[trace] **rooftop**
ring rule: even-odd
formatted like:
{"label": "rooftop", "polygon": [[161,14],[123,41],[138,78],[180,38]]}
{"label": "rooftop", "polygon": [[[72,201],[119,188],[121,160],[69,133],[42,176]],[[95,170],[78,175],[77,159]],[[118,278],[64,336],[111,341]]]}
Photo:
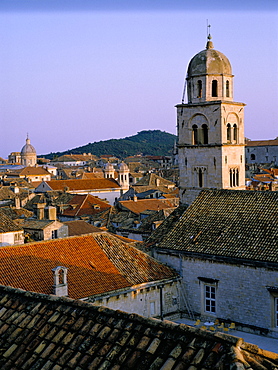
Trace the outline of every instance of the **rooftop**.
{"label": "rooftop", "polygon": [[101,232],[88,235],[31,243],[18,246],[0,247],[0,284],[7,285],[26,290],[48,294],[52,293],[53,280],[52,269],[58,266],[64,266],[68,268],[68,293],[70,298],[83,298],[124,288],[143,283],[176,277],[177,273],[173,270],[126,243],[117,237],[105,232]]}
{"label": "rooftop", "polygon": [[266,263],[277,266],[278,262],[278,229],[277,225],[278,205],[278,192],[274,192],[230,190],[203,190],[189,208],[185,211],[180,219],[168,232],[159,245],[159,247],[166,250],[171,249],[187,253],[201,255],[214,258],[225,258],[249,261],[253,263]]}
{"label": "rooftop", "polygon": [[137,315],[94,306],[86,302],[34,293],[27,292],[7,287],[0,286],[0,366],[2,370],[15,369],[115,369],[144,369],[148,370],[169,369],[243,369],[243,368],[268,370],[278,368],[278,354],[263,350],[254,345],[246,343],[240,338],[221,333],[211,333],[205,330],[193,328],[187,325],[145,318]]}

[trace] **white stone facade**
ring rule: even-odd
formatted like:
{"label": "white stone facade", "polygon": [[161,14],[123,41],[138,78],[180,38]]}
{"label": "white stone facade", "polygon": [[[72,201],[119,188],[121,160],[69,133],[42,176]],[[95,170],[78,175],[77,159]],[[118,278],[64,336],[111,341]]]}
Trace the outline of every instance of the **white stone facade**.
{"label": "white stone facade", "polygon": [[24,244],[24,234],[23,229],[21,230],[10,232],[0,233],[0,246],[17,245]]}
{"label": "white stone facade", "polygon": [[179,310],[180,306],[179,287],[179,282],[175,279],[168,281],[159,281],[141,284],[124,290],[107,293],[86,299],[87,300],[99,306],[105,306],[115,310],[121,310],[130,313],[135,313],[147,317],[154,317],[161,318],[175,316]]}
{"label": "white stone facade", "polygon": [[[264,334],[278,339],[278,328],[275,321],[275,304],[274,300],[278,297],[278,292],[271,291],[271,287],[278,287],[278,271],[274,269],[237,264],[227,263],[187,257],[185,255],[173,253],[170,254],[162,253],[156,250],[155,257],[162,262],[165,263],[179,271],[183,280],[183,285],[186,290],[185,294],[191,310],[205,321],[214,321],[216,318],[236,322],[238,327],[241,325],[241,330]],[[205,285],[214,286],[216,290],[215,313],[207,312],[204,305],[204,289]]]}

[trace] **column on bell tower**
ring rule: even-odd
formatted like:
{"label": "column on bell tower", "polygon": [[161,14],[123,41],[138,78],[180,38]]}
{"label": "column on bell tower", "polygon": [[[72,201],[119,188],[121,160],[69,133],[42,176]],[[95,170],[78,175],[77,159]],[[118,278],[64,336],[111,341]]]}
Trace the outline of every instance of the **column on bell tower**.
{"label": "column on bell tower", "polygon": [[244,118],[243,113],[245,104],[233,102],[233,77],[230,62],[224,54],[214,49],[211,39],[209,34],[206,49],[195,55],[189,63],[187,74],[187,91],[188,103],[177,105],[178,144],[180,179],[180,197],[182,203],[191,204],[201,190],[205,188],[228,189],[245,189],[244,138]]}

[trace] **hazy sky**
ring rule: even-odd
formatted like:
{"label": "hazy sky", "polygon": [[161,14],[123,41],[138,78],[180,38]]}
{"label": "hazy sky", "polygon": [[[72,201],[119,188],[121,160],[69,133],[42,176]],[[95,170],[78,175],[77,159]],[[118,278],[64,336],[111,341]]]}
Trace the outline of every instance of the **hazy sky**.
{"label": "hazy sky", "polygon": [[269,139],[278,137],[278,0],[236,0],[232,1],[202,0],[197,1],[179,0],[41,0],[0,0],[0,156],[6,158],[11,151],[20,151],[25,142],[27,132],[38,154],[65,150],[96,141],[131,136],[142,130],[157,129],[176,134],[176,114],[175,105],[181,102],[185,75],[189,61],[197,53],[205,48],[207,32],[206,24],[208,18],[215,49],[224,53],[230,60],[234,75],[234,101],[245,102],[245,136],[251,139]]}

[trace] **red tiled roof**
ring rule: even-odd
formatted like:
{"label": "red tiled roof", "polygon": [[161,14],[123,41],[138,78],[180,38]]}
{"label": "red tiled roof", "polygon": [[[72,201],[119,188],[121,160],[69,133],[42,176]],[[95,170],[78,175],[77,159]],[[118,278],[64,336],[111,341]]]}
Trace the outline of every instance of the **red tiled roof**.
{"label": "red tiled roof", "polygon": [[80,154],[72,154],[68,155],[63,155],[58,158],[55,160],[53,161],[65,162],[82,161],[95,160],[98,158],[94,155],[90,154],[84,154],[86,155]]}
{"label": "red tiled roof", "polygon": [[99,179],[78,179],[60,180],[56,180],[46,181],[47,185],[53,190],[63,190],[68,187],[69,191],[74,190],[82,190],[105,189],[120,188],[119,184],[114,180],[112,179],[108,179],[100,178],[102,179],[97,178]]}
{"label": "red tiled roof", "polygon": [[[105,202],[100,200],[99,198],[95,197],[90,194],[85,194],[87,195],[76,195],[68,202],[69,208],[65,209],[63,212],[63,216],[67,216],[76,217],[92,215],[103,211],[107,209],[111,208],[111,206]],[[75,206],[74,208],[71,206]]]}
{"label": "red tiled roof", "polygon": [[26,167],[22,169],[16,169],[9,173],[9,176],[13,175],[20,176],[31,176],[46,175],[50,175],[50,173],[42,167],[38,167]]}
{"label": "red tiled roof", "polygon": [[97,227],[86,222],[82,220],[75,220],[73,221],[69,221],[63,222],[64,224],[68,226],[68,235],[70,236],[74,236],[87,234],[97,232],[101,232],[100,228]]}
{"label": "red tiled roof", "polygon": [[82,298],[132,286],[142,282],[153,281],[176,276],[173,270],[162,264],[110,234],[104,232],[87,235],[32,243],[14,247],[0,247],[0,284],[7,285],[26,290],[49,294],[52,293],[53,280],[52,269],[58,266],[64,266],[68,268],[68,292],[70,298]]}
{"label": "red tiled roof", "polygon": [[278,139],[273,139],[275,140],[268,140],[254,141],[248,140],[250,141],[246,141],[246,145],[247,147],[260,146],[278,146]]}
{"label": "red tiled roof", "polygon": [[121,206],[132,212],[136,214],[139,214],[147,210],[159,211],[159,210],[163,209],[174,208],[173,204],[169,201],[164,199],[165,200],[153,199],[142,199],[135,201],[131,200],[125,201],[120,201]]}

